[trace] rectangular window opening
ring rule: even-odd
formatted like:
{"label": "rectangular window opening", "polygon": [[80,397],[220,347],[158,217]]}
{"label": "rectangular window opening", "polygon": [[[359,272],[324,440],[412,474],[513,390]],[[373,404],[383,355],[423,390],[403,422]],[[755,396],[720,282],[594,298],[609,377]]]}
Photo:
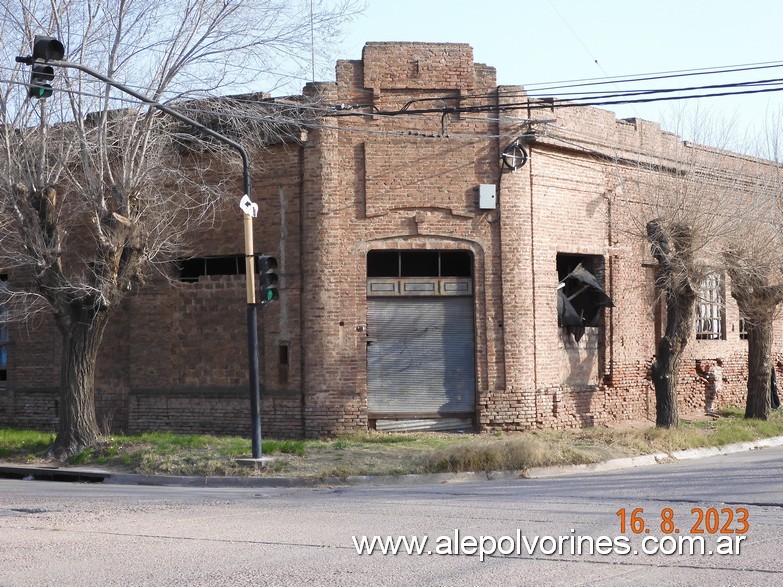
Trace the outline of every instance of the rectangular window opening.
{"label": "rectangular window opening", "polygon": [[720,273],[713,273],[706,276],[700,284],[696,312],[696,340],[725,340],[726,336],[725,329],[725,308],[724,279]]}
{"label": "rectangular window opening", "polygon": [[398,251],[382,250],[372,250],[367,253],[367,277],[390,277],[395,278],[418,277],[472,277],[473,260],[470,251],[454,250],[445,251],[439,250],[402,250]]}
{"label": "rectangular window opening", "polygon": [[602,324],[604,306],[613,306],[612,302],[604,290],[604,258],[600,255],[586,255],[563,253],[558,253],[556,259],[556,266],[558,277],[558,326],[567,328],[576,332],[585,327],[594,327]]}
{"label": "rectangular window opening", "polygon": [[[7,375],[8,347],[9,341],[8,314],[8,308],[4,305],[0,305],[0,381],[7,381]],[[5,289],[8,277],[6,274],[0,274],[0,289]]]}
{"label": "rectangular window opening", "polygon": [[279,353],[278,376],[279,385],[287,385],[289,380],[289,342],[281,342],[278,347]]}
{"label": "rectangular window opening", "polygon": [[246,273],[245,268],[245,259],[244,255],[232,255],[228,256],[198,257],[178,261],[179,274],[179,280],[183,282],[197,282],[200,276],[209,275],[243,275]]}

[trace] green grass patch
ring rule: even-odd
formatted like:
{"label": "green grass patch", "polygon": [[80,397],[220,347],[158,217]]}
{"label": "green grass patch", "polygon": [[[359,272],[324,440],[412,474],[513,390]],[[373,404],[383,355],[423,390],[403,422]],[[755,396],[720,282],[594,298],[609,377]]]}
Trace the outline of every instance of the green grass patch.
{"label": "green grass patch", "polygon": [[21,456],[32,458],[45,455],[48,449],[53,443],[55,436],[54,434],[31,430],[9,429],[0,429],[0,458],[11,458]]}
{"label": "green grass patch", "polygon": [[267,455],[282,454],[288,454],[301,457],[305,455],[306,443],[304,440],[262,440],[262,453]]}

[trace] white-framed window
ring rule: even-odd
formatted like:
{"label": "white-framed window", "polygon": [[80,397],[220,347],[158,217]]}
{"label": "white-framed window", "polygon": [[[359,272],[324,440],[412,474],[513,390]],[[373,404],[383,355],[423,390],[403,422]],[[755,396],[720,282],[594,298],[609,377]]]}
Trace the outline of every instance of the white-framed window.
{"label": "white-framed window", "polygon": [[718,273],[713,273],[706,276],[702,281],[700,285],[696,311],[696,340],[720,340],[725,339],[725,320],[724,285],[722,276]]}

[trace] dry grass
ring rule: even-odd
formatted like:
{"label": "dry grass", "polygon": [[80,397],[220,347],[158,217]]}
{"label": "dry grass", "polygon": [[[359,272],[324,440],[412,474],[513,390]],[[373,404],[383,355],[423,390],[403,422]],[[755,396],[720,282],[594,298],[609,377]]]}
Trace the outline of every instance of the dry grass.
{"label": "dry grass", "polygon": [[[616,428],[598,428],[569,431],[535,431],[501,434],[404,433],[400,434],[369,432],[342,435],[332,439],[299,441],[264,440],[263,455],[276,458],[263,472],[238,467],[236,458],[250,454],[250,440],[242,438],[162,433],[108,438],[102,445],[77,455],[69,464],[96,466],[111,470],[149,474],[294,476],[315,479],[361,475],[394,475],[437,472],[490,471],[520,471],[539,466],[594,463],[615,458],[727,444],[783,435],[783,414],[775,412],[769,421],[744,420],[739,410],[729,410],[717,422],[699,415],[684,418],[681,427],[675,430],[658,429],[650,422],[624,423]],[[0,458],[20,462],[46,462],[46,449],[53,435],[35,432],[0,430]]]}
{"label": "dry grass", "polygon": [[672,430],[656,428],[652,423],[619,429],[597,428],[574,431],[537,431],[511,434],[455,444],[433,452],[428,459],[427,469],[434,472],[525,470],[532,467],[594,463],[617,458],[656,453],[667,453],[690,448],[713,447],[783,435],[783,414],[775,412],[769,421],[745,420],[739,410],[725,410],[721,419],[715,421],[698,415],[684,418],[680,428]]}

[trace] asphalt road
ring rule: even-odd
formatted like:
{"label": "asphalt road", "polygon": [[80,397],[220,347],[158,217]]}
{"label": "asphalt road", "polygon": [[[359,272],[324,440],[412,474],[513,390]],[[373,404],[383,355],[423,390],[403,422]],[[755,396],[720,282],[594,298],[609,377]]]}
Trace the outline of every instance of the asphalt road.
{"label": "asphalt road", "polygon": [[[783,447],[615,472],[533,480],[472,482],[412,486],[245,489],[157,487],[0,480],[0,585],[308,585],[560,585],[783,585],[781,531],[783,527]],[[358,554],[353,540],[375,536],[428,537],[421,554]],[[682,536],[685,553],[677,554]],[[692,543],[698,554],[689,554]]]}

